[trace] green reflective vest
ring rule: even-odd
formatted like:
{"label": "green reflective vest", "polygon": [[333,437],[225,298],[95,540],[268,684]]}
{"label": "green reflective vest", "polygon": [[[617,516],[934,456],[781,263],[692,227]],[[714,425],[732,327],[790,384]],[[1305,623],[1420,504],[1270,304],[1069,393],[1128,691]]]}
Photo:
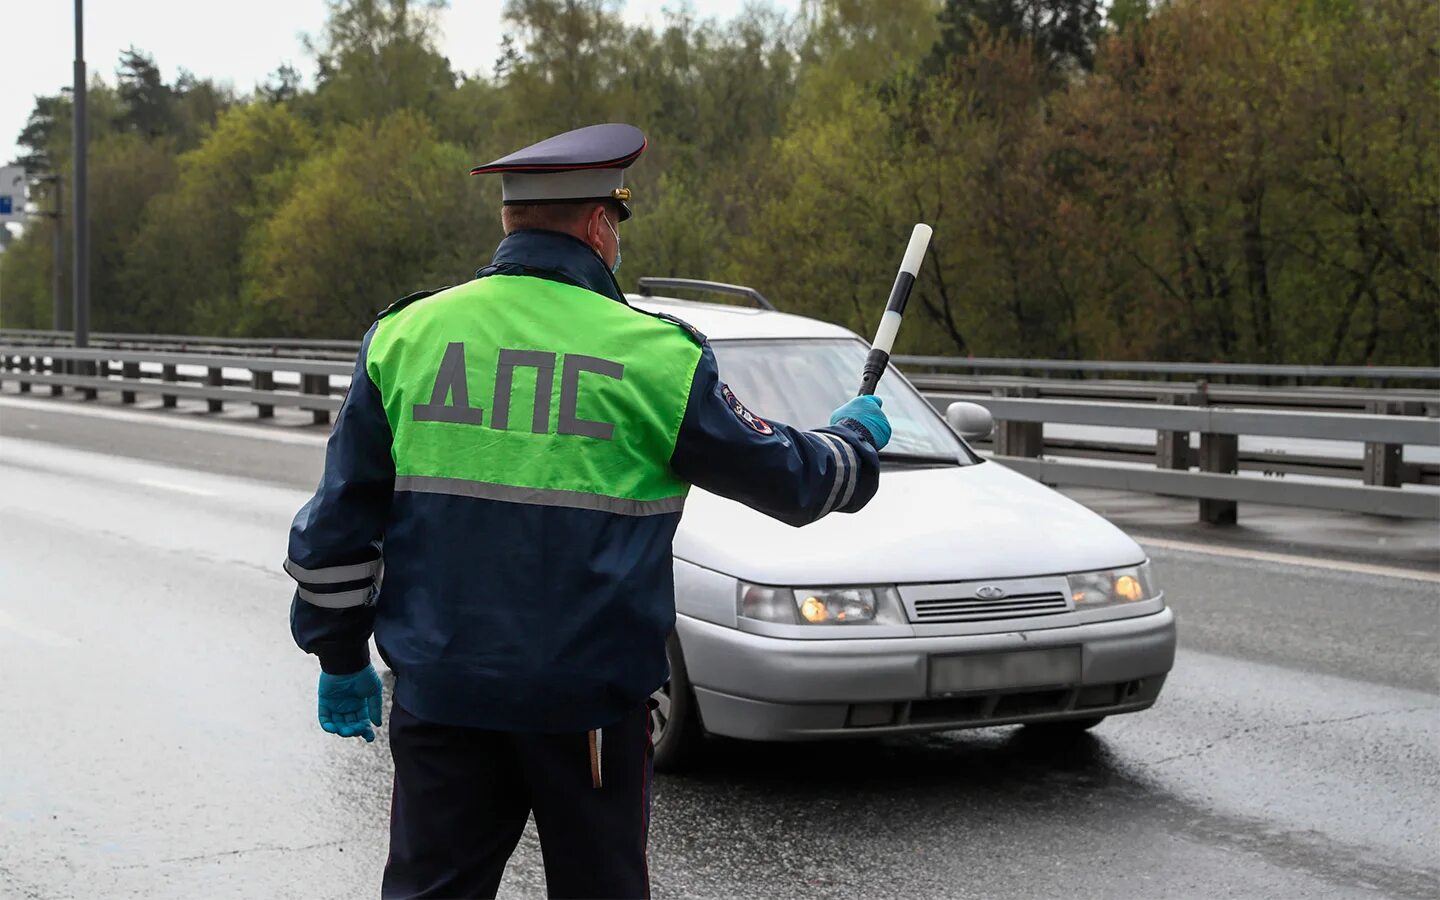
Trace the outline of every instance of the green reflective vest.
{"label": "green reflective vest", "polygon": [[494,275],[439,292],[383,317],[371,341],[365,367],[380,393],[392,432],[396,488],[639,515],[680,511],[688,486],[671,471],[670,463],[702,348],[686,329],[577,286],[530,276]]}

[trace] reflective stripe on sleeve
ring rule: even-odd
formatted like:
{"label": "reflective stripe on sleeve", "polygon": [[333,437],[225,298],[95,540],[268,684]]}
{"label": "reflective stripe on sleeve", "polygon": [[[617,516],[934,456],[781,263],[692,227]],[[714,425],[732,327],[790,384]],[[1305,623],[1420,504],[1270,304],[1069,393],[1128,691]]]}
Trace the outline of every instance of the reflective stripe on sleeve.
{"label": "reflective stripe on sleeve", "polygon": [[835,508],[846,479],[846,458],[841,454],[840,445],[844,442],[830,434],[815,432],[814,436],[820,438],[830,451],[835,463],[833,480],[830,492],[817,518],[828,514]]}
{"label": "reflective stripe on sleeve", "polygon": [[307,569],[286,558],[282,568],[296,581],[312,585],[326,585],[373,579],[379,570],[380,562],[378,558],[367,562],[312,569]]}
{"label": "reflective stripe on sleeve", "polygon": [[363,606],[369,603],[372,591],[372,587],[367,587],[332,593],[323,593],[312,591],[304,587],[298,587],[298,594],[301,599],[315,606],[330,609],[342,609]]}
{"label": "reflective stripe on sleeve", "polygon": [[853,447],[846,440],[835,438],[845,455],[848,466],[846,485],[843,495],[837,504],[837,508],[842,508],[849,504],[853,498],[858,485],[859,465],[858,457]]}

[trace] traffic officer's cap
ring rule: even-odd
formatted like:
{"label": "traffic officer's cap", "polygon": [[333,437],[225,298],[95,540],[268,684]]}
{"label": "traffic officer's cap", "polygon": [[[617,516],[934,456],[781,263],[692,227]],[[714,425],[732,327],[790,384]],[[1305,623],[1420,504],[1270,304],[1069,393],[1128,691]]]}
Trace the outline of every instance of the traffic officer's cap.
{"label": "traffic officer's cap", "polygon": [[583,127],[551,137],[471,170],[471,175],[498,174],[502,175],[502,192],[504,205],[615,200],[621,208],[620,221],[628,219],[631,214],[628,204],[632,192],[622,184],[624,172],[643,152],[648,141],[638,128],[627,124],[612,123]]}

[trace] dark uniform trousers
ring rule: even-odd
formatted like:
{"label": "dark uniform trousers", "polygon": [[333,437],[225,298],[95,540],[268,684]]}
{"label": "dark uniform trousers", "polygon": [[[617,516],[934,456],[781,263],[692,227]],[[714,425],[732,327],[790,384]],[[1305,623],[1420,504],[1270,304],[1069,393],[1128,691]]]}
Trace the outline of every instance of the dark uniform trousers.
{"label": "dark uniform trousers", "polygon": [[505,733],[430,723],[417,718],[394,703],[388,729],[395,770],[390,846],[382,887],[382,898],[495,897],[506,865],[533,810],[540,838],[548,893],[553,898],[648,898],[647,848],[653,771],[649,708],[644,705],[599,732],[598,748],[589,732],[553,734]]}

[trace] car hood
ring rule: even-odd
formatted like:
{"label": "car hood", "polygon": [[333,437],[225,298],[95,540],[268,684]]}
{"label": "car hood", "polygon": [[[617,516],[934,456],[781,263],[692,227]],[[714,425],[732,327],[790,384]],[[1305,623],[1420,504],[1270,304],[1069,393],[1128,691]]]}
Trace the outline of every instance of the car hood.
{"label": "car hood", "polygon": [[1049,488],[991,461],[975,465],[928,468],[895,467],[883,470],[878,493],[862,511],[854,514],[834,514],[803,528],[794,528],[734,502],[697,489],[692,491],[673,547],[677,558],[756,583],[805,586],[856,584],[941,582],[1033,576],[1132,565],[1146,557],[1135,542],[1105,519]]}

